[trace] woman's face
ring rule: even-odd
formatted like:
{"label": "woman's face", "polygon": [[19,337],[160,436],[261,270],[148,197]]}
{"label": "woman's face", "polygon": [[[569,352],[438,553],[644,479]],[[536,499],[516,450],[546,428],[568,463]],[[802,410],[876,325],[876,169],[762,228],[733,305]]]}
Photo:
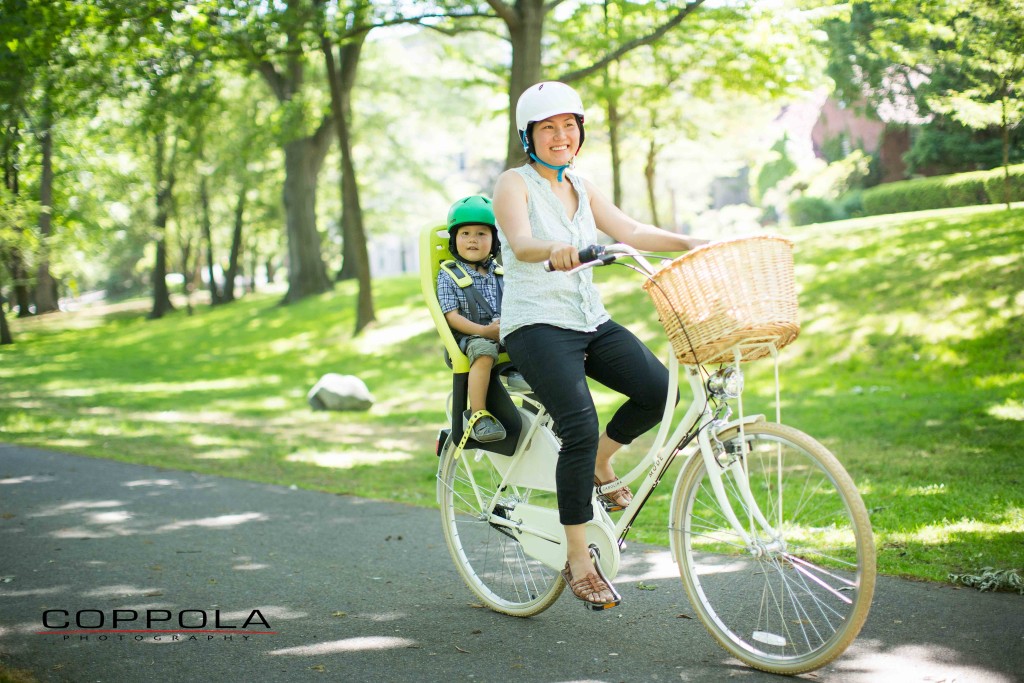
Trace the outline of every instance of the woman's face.
{"label": "woman's face", "polygon": [[572,114],[559,114],[537,122],[533,126],[532,134],[535,153],[541,160],[554,166],[568,165],[580,147],[580,132],[576,117]]}

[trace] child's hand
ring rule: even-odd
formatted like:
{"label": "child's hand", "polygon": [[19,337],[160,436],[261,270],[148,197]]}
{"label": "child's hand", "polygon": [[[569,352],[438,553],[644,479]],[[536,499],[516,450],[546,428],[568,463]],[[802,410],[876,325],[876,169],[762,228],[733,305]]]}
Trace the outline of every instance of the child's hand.
{"label": "child's hand", "polygon": [[499,341],[499,319],[495,318],[490,324],[485,327],[481,336],[495,341]]}

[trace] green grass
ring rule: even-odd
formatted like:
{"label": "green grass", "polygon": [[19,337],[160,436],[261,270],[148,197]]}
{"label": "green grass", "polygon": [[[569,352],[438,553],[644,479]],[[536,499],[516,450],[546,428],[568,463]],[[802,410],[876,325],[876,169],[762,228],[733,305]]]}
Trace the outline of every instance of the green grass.
{"label": "green grass", "polygon": [[[434,442],[451,382],[413,276],[378,280],[374,285],[379,324],[353,340],[355,285],[347,282],[331,293],[282,308],[273,295],[250,296],[226,308],[199,307],[191,318],[181,311],[157,322],[144,319],[146,302],[12,321],[17,344],[0,348],[0,440],[140,463],[430,506],[434,505]],[[860,487],[872,516],[882,573],[940,581],[988,568],[1021,570],[1024,559],[1024,211],[978,208],[878,217],[794,229],[803,332],[782,355],[782,420],[815,436],[840,457]],[[664,354],[655,316],[633,273],[617,267],[598,271],[608,309]],[[359,375],[378,399],[367,413],[311,412],[304,398],[309,387],[325,372]],[[632,534],[641,541],[665,544],[670,486],[666,481],[645,509]],[[774,412],[770,362],[748,365],[744,412]],[[613,396],[599,390],[598,403],[606,420],[617,405]],[[634,461],[645,451],[643,439],[623,454]]]}

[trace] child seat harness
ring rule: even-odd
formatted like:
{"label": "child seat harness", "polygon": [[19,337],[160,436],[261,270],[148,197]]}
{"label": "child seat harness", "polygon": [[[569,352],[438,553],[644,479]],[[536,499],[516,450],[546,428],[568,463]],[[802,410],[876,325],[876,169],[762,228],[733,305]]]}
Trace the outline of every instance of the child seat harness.
{"label": "child seat harness", "polygon": [[[480,291],[474,286],[472,277],[464,263],[454,260],[448,260],[440,263],[440,269],[448,275],[456,285],[462,289],[467,299],[468,310],[464,312],[466,318],[477,324],[486,325],[493,321],[498,315]],[[500,312],[503,290],[503,270],[501,266],[496,264],[494,271],[496,278],[496,298],[497,308]],[[459,344],[460,348],[465,352],[464,341],[469,336],[453,329],[452,332]]]}

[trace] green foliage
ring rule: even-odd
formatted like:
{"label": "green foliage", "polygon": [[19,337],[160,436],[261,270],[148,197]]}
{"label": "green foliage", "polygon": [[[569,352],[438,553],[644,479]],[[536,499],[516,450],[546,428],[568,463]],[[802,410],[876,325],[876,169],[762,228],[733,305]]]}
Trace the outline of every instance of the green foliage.
{"label": "green foliage", "polygon": [[796,226],[833,221],[840,218],[840,214],[834,202],[820,197],[810,196],[802,196],[795,199],[790,203],[788,208],[791,224]]}
{"label": "green foliage", "polygon": [[826,168],[808,180],[806,191],[810,195],[833,200],[852,190],[864,188],[871,169],[871,158],[858,148],[845,157],[828,164]]}
{"label": "green foliage", "polygon": [[952,36],[952,44],[937,51],[938,56],[964,75],[964,86],[930,94],[928,103],[933,111],[946,114],[969,128],[977,130],[993,127],[1002,129],[1014,126],[1024,117],[1024,97],[1020,94],[1024,83],[1024,3],[1012,0],[978,0],[972,4],[971,11],[955,15],[949,25]]}
{"label": "green foliage", "polygon": [[766,196],[767,192],[775,187],[782,181],[790,176],[797,170],[797,166],[789,157],[786,150],[788,142],[788,135],[785,135],[771,147],[769,159],[763,163],[756,174],[755,191],[757,202]]}
{"label": "green foliage", "polygon": [[[862,196],[865,215],[874,215],[952,207],[968,206],[1003,202],[1002,180],[1004,169],[993,170],[934,177],[889,183],[866,190]],[[1024,201],[1024,165],[1010,167],[1011,187],[1010,201]]]}
{"label": "green foliage", "polygon": [[829,163],[836,161],[844,157],[847,152],[846,151],[850,146],[849,136],[844,132],[825,140],[822,144],[821,155]]}
{"label": "green foliage", "polygon": [[950,176],[943,176],[890,183],[867,190],[863,198],[865,212],[870,215],[974,205],[987,203],[987,196],[984,189],[984,171]]}
{"label": "green foliage", "polygon": [[34,234],[34,219],[38,211],[38,203],[27,198],[22,195],[15,195],[0,183],[0,249],[5,245],[9,248],[14,248],[22,250],[36,248],[38,236]]}
{"label": "green foliage", "polygon": [[[965,171],[990,168],[1000,165],[1002,157],[1002,144],[998,134],[982,131],[974,131],[953,120],[944,119],[935,121],[925,126],[915,127],[910,148],[903,156],[909,174],[952,174]],[[1024,148],[1017,144],[1018,134],[1011,131],[1011,159],[1024,159]]]}
{"label": "green foliage", "polygon": [[990,203],[997,204],[1005,202],[1024,201],[1024,164],[1007,168],[997,168],[990,171],[984,182],[984,188]]}
{"label": "green foliage", "polygon": [[855,218],[864,216],[863,197],[864,190],[860,189],[852,189],[839,197],[836,201],[840,215],[846,218]]}
{"label": "green foliage", "polygon": [[843,5],[846,11],[827,14],[821,25],[828,36],[828,73],[836,85],[836,95],[851,106],[875,111],[884,101],[899,123],[911,122],[921,131],[907,160],[911,170],[954,172],[994,166],[1000,153],[1013,161],[1024,158],[1023,139],[1015,128],[1024,113],[1024,102],[1021,98],[1024,70],[1024,5],[1018,0],[980,0],[969,5],[949,2],[923,4],[906,0],[861,0]]}
{"label": "green foliage", "polygon": [[[862,189],[867,183],[872,171],[872,158],[860,150],[855,150],[845,157],[826,165],[820,163],[793,174],[777,188],[768,193],[768,199],[774,200],[777,206],[785,206],[792,225],[797,226],[839,220],[860,215],[863,207],[861,203]],[[780,205],[779,197],[785,198]]]}

